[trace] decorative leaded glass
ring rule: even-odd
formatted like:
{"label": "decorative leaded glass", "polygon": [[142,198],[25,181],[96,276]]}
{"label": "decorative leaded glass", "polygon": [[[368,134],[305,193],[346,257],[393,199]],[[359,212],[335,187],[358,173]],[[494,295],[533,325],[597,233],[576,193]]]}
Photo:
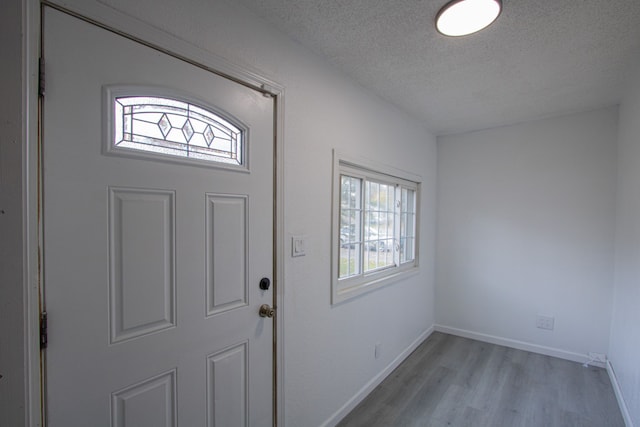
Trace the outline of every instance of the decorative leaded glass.
{"label": "decorative leaded glass", "polygon": [[178,157],[237,165],[244,165],[243,152],[243,133],[239,128],[215,113],[190,103],[174,99],[149,96],[125,96],[114,98],[114,147],[145,151]]}

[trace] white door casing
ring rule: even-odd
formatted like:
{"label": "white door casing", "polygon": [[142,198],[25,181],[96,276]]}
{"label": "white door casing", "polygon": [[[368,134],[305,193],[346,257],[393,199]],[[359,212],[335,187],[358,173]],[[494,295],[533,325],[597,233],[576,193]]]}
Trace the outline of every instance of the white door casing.
{"label": "white door casing", "polygon": [[[43,161],[44,183],[44,299],[49,319],[49,345],[46,351],[46,410],[49,426],[271,425],[273,402],[273,321],[258,317],[258,306],[273,303],[273,290],[259,290],[260,278],[273,276],[273,101],[258,92],[57,11],[44,8],[44,51],[47,68],[47,91],[44,103]],[[217,109],[240,121],[248,130],[247,171],[186,164],[154,158],[111,155],[102,146],[113,124],[105,122],[110,107],[108,91],[115,87],[138,88]]]}

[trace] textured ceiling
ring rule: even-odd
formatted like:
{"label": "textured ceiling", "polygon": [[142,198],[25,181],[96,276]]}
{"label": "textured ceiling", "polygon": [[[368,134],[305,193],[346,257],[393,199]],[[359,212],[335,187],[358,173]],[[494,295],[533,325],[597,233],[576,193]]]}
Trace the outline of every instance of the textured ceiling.
{"label": "textured ceiling", "polygon": [[613,105],[620,101],[633,56],[640,54],[640,0],[505,0],[502,14],[492,26],[474,35],[458,38],[443,37],[434,29],[434,17],[445,0],[239,0],[247,7],[336,66],[361,84],[424,122],[427,128],[438,135],[463,132]]}

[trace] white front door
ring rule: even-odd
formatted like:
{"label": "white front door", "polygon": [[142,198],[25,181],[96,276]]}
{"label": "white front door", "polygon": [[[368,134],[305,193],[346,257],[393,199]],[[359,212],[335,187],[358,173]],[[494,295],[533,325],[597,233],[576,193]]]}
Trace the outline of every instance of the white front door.
{"label": "white front door", "polygon": [[262,278],[273,278],[273,101],[253,90],[61,12],[45,7],[43,40],[46,70],[42,141],[44,250],[43,255],[44,302],[48,317],[48,346],[44,353],[46,414],[49,427],[270,426],[273,413],[273,321],[258,315],[260,305],[273,303],[273,289],[263,290],[258,286]]}

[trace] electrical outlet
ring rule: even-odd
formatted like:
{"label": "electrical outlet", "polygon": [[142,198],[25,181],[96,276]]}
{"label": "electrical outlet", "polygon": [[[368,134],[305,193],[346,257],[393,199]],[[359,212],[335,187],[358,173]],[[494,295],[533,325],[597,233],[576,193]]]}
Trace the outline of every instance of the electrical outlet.
{"label": "electrical outlet", "polygon": [[592,352],[589,352],[588,355],[590,359],[594,362],[606,363],[606,355],[604,354]]}
{"label": "electrical outlet", "polygon": [[554,328],[554,317],[550,316],[548,316],[538,315],[537,318],[536,323],[536,327],[542,329],[549,330],[553,330]]}

